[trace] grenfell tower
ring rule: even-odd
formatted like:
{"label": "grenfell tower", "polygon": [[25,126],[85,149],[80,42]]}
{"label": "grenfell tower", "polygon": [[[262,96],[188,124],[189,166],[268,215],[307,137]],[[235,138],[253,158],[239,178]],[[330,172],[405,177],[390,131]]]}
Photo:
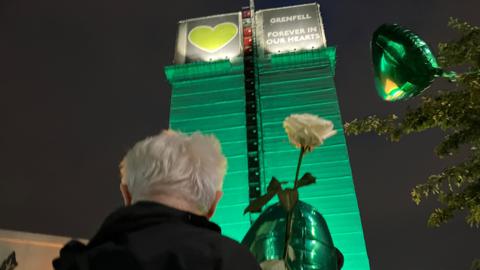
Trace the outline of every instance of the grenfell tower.
{"label": "grenfell tower", "polygon": [[170,127],[186,133],[197,131],[213,134],[220,140],[222,149],[228,160],[228,169],[224,181],[224,195],[212,220],[220,225],[223,234],[239,241],[243,238],[258,214],[242,214],[250,201],[266,193],[266,187],[273,176],[282,181],[293,181],[299,151],[291,146],[282,125],[284,118],[295,113],[312,113],[333,122],[338,133],[323,145],[304,157],[301,174],[310,171],[317,179],[317,183],[299,190],[301,200],[315,207],[326,219],[335,244],[342,252],[345,258],[344,270],[368,270],[369,265],[360,216],[334,81],[335,76],[336,54],[335,48],[327,46],[319,5],[314,3],[302,5],[260,10],[249,7],[237,12],[179,21],[173,65],[165,67],[165,73],[172,89],[170,113]]}

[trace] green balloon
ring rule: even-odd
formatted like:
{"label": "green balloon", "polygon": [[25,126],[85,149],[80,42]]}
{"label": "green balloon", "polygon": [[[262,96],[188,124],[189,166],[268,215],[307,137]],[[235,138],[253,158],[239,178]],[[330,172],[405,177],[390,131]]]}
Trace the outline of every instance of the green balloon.
{"label": "green balloon", "polygon": [[[293,214],[292,218],[293,222],[290,244],[294,252],[295,259],[293,261],[289,260],[289,268],[295,270],[337,270],[341,268],[343,264],[343,256],[339,250],[335,248],[326,222],[322,215],[311,206],[299,200],[293,210]],[[261,214],[247,233],[242,242],[252,253],[256,258],[259,263],[269,260],[282,260],[285,244],[286,221],[287,213],[281,205],[277,203],[269,207]]]}
{"label": "green balloon", "polygon": [[395,24],[384,24],[377,29],[374,33],[371,45],[376,88],[381,98],[388,101],[404,100],[417,95],[430,86],[434,78],[443,75],[443,71],[438,65],[435,57],[426,43],[416,35],[409,30]]}

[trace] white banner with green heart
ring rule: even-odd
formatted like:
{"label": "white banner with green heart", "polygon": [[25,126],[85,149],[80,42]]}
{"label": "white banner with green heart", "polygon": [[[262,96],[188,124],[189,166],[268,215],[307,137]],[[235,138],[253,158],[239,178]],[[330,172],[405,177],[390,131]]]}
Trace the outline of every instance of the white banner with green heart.
{"label": "white banner with green heart", "polygon": [[192,62],[206,62],[236,58],[242,54],[242,32],[241,30],[242,20],[240,11],[235,13],[223,14],[201,18],[191,19],[179,22],[179,28],[177,42],[177,46],[175,58],[175,63],[180,64]]}

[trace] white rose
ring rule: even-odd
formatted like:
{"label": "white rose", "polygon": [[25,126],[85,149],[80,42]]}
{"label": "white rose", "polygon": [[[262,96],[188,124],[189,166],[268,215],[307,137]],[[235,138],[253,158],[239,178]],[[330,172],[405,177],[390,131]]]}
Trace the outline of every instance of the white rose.
{"label": "white rose", "polygon": [[336,132],[333,128],[333,124],[332,122],[311,114],[292,114],[283,121],[283,126],[288,136],[291,143],[297,147],[304,147],[306,151],[312,151],[314,147],[318,146],[323,144],[324,140],[336,134]]}

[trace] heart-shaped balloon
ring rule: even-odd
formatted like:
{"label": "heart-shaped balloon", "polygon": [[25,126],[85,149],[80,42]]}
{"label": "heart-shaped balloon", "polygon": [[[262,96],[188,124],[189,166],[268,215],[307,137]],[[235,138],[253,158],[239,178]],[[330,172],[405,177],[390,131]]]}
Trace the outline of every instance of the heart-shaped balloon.
{"label": "heart-shaped balloon", "polygon": [[[292,218],[293,222],[288,259],[289,268],[293,270],[335,270],[340,269],[343,263],[343,256],[334,246],[327,224],[323,216],[310,205],[298,200],[292,211],[293,215]],[[285,237],[287,213],[283,207],[277,203],[267,208],[258,218],[247,233],[242,242],[254,255],[259,263],[263,263],[267,261],[282,260],[285,246]]]}
{"label": "heart-shaped balloon", "polygon": [[373,65],[375,76],[375,82],[378,93],[384,100],[391,101],[403,100],[417,95],[430,86],[434,78],[438,76],[442,76],[444,73],[438,65],[435,57],[426,43],[416,35],[409,30],[395,24],[384,24],[377,29],[374,33],[371,45]]}

